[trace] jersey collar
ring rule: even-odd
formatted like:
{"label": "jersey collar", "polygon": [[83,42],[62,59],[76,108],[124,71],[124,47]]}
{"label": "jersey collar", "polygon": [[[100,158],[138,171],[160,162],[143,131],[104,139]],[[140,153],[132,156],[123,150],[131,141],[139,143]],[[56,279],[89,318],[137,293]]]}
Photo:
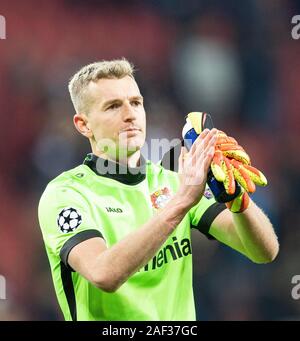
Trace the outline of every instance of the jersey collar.
{"label": "jersey collar", "polygon": [[92,153],[88,153],[83,163],[93,170],[97,175],[113,179],[127,185],[135,185],[143,181],[146,177],[146,161],[142,155],[140,161],[140,166],[135,168],[131,168],[112,161],[101,158],[97,156]]}

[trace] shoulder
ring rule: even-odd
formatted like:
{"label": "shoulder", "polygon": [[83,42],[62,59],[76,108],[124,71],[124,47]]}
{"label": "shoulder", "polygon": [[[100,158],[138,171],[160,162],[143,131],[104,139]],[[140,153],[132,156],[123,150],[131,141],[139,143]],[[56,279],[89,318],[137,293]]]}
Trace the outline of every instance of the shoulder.
{"label": "shoulder", "polygon": [[79,165],[79,166],[64,172],[59,175],[48,183],[43,192],[40,199],[39,206],[44,203],[48,204],[49,200],[53,202],[59,200],[59,198],[66,197],[73,194],[77,192],[77,188],[82,185],[83,180],[89,173],[87,167],[83,165]]}

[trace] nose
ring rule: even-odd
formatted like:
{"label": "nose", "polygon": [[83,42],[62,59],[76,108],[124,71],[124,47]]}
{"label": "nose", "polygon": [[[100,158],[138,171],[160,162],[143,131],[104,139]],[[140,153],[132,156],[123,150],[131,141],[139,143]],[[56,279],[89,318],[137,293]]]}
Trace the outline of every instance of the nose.
{"label": "nose", "polygon": [[126,122],[128,121],[132,121],[136,119],[136,114],[134,108],[130,105],[129,101],[126,101],[123,108],[122,113],[123,120]]}

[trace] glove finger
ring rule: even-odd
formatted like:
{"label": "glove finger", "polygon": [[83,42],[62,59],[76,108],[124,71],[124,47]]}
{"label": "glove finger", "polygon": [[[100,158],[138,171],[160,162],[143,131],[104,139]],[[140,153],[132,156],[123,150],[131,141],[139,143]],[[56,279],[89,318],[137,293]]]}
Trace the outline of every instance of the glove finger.
{"label": "glove finger", "polygon": [[252,180],[250,176],[243,166],[244,165],[240,162],[235,160],[232,160],[230,161],[233,166],[233,168],[234,176],[236,180],[247,192],[251,193],[255,192],[256,188],[255,184]]}
{"label": "glove finger", "polygon": [[237,160],[246,165],[249,165],[250,163],[250,158],[248,154],[243,150],[232,150],[228,151],[224,151],[223,154],[223,155],[231,159]]}
{"label": "glove finger", "polygon": [[238,145],[237,141],[235,139],[224,134],[225,135],[220,135],[218,132],[217,144],[227,144]]}
{"label": "glove finger", "polygon": [[219,150],[224,153],[224,152],[228,152],[233,151],[233,152],[237,151],[241,151],[245,153],[246,153],[243,147],[241,147],[241,146],[228,143],[224,143],[222,144],[216,145],[216,149]]}
{"label": "glove finger", "polygon": [[223,182],[227,194],[231,195],[235,193],[235,189],[236,189],[234,176],[233,171],[233,167],[230,162],[226,157],[223,157],[224,163],[223,161],[222,168],[225,173],[226,174],[225,179]]}
{"label": "glove finger", "polygon": [[237,142],[234,138],[227,136],[223,131],[219,131],[217,140],[216,145],[216,149],[222,151],[224,156],[240,161],[245,164],[250,164],[250,158],[249,156],[243,148]]}
{"label": "glove finger", "polygon": [[245,172],[247,172],[252,180],[252,181],[258,185],[262,186],[266,186],[268,182],[266,178],[263,173],[254,167],[249,165],[243,165]]}
{"label": "glove finger", "polygon": [[223,156],[221,152],[220,151],[216,151],[213,158],[211,165],[211,169],[213,173],[213,174],[217,181],[224,182],[226,174],[224,172],[222,168],[223,158]]}

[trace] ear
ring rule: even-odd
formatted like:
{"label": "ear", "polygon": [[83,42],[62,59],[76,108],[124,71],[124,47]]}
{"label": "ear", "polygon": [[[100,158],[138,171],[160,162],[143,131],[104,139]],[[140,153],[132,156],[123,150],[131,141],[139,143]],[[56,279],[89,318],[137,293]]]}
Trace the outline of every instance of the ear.
{"label": "ear", "polygon": [[73,118],[73,122],[78,132],[84,136],[88,138],[92,138],[93,135],[91,129],[90,130],[88,119],[86,115],[84,114],[78,113],[80,114],[75,114]]}

